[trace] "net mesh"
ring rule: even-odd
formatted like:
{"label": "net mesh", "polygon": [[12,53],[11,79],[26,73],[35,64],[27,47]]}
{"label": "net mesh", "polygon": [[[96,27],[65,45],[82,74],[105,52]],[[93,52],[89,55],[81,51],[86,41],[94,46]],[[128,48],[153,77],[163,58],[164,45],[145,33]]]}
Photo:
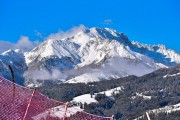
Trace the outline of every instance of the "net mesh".
{"label": "net mesh", "polygon": [[0,120],[112,120],[112,118],[110,117],[105,117],[93,115],[85,112],[84,113],[82,109],[78,109],[78,107],[70,106],[69,107],[66,103],[56,101],[47,97],[35,90],[30,89],[22,86],[20,86],[0,76]]}

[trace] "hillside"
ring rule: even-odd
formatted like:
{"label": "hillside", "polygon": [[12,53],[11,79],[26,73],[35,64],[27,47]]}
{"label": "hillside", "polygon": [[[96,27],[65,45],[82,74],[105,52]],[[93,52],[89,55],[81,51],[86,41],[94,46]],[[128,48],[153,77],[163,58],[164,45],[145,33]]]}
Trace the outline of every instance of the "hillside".
{"label": "hillside", "polygon": [[[91,103],[84,103],[84,106],[80,103],[73,101],[73,104],[78,105],[84,108],[87,112],[104,116],[110,116],[114,114],[117,119],[121,118],[122,119],[134,119],[139,117],[145,114],[145,112],[150,110],[162,108],[166,106],[174,105],[180,103],[180,65],[172,68],[165,69],[161,69],[149,74],[145,75],[141,77],[131,76],[113,80],[96,82],[85,84],[81,83],[75,84],[48,85],[43,87],[38,88],[41,92],[47,95],[52,98],[63,101],[71,101],[75,98],[82,95],[87,94],[92,95],[96,101]],[[124,88],[116,92],[112,93],[111,97],[105,92],[101,91],[106,91],[118,87]],[[172,116],[168,116],[169,120],[173,119],[173,117],[178,117],[178,113],[174,115],[172,112]],[[160,116],[164,116],[164,114]]]}

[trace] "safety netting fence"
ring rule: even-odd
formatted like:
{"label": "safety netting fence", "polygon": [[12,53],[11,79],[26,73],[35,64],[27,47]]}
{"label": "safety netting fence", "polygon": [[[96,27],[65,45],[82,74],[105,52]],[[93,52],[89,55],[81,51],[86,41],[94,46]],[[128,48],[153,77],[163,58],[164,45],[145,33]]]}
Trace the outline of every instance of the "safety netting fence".
{"label": "safety netting fence", "polygon": [[111,117],[104,117],[91,114],[85,112],[77,107],[73,106],[69,106],[68,104],[51,99],[38,92],[38,91],[34,89],[30,89],[16,84],[0,76],[0,120],[113,120],[113,118]]}

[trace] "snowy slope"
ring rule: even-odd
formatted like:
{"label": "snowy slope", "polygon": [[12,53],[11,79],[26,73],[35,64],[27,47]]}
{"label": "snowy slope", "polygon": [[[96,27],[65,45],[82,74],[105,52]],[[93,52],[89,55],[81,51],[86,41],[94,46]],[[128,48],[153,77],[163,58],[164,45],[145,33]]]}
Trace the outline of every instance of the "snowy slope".
{"label": "snowy slope", "polygon": [[134,51],[135,51],[145,55],[155,60],[168,66],[175,65],[173,64],[180,63],[180,57],[179,57],[180,55],[173,50],[166,48],[166,46],[162,45],[155,45],[151,46],[146,44],[141,44],[138,42],[134,42],[134,41],[132,42],[134,49],[133,47]]}
{"label": "snowy slope", "polygon": [[92,103],[96,102],[94,103],[98,102],[95,98],[96,95],[99,94],[105,94],[107,96],[112,98],[112,94],[115,93],[116,94],[123,90],[123,87],[119,87],[115,88],[108,90],[97,93],[94,93],[94,96],[93,94],[91,98],[91,94],[86,94],[78,96],[74,98],[73,98],[72,102],[75,103],[83,103],[81,104],[87,103],[88,104]]}
{"label": "snowy slope", "polygon": [[38,120],[47,119],[49,117],[63,119],[64,117],[65,111],[66,113],[66,117],[70,117],[72,115],[77,114],[75,113],[83,111],[83,109],[81,109],[78,107],[68,107],[66,112],[65,110],[65,106],[63,105],[61,106],[56,106],[58,107],[51,108],[46,111],[42,113],[32,117],[33,120]]}
{"label": "snowy slope", "polygon": [[114,30],[107,28],[84,28],[84,29],[77,31],[72,34],[68,36],[57,38],[59,37],[48,39],[30,52],[25,53],[25,58],[28,69],[24,75],[28,83],[35,82],[38,80],[47,80],[52,79],[60,82],[64,82],[66,81],[70,83],[85,82],[99,81],[99,80],[115,78],[123,77],[129,75],[135,75],[140,76],[151,72],[158,69],[174,65],[180,62],[180,55],[171,50],[159,45],[157,46],[150,46],[141,44],[137,42],[130,42],[127,36],[122,33],[119,33]]}
{"label": "snowy slope", "polygon": [[180,73],[175,73],[177,74],[170,74],[172,75],[168,74],[163,76],[163,78],[172,77],[174,77],[180,75]]}
{"label": "snowy slope", "polygon": [[[180,111],[180,102],[179,104],[167,106],[162,108],[151,110],[150,110],[146,113],[150,114],[154,114],[157,115],[161,113],[168,113],[166,114],[171,113],[176,111]],[[143,116],[141,116],[133,120],[138,120],[144,118],[144,114]]]}
{"label": "snowy slope", "polygon": [[149,100],[153,97],[144,95],[141,93],[137,93],[136,91],[136,96],[133,96],[132,99],[136,99],[136,97],[141,97],[146,100]]}
{"label": "snowy slope", "polygon": [[9,50],[5,52],[0,55],[0,76],[2,76],[10,80],[12,79],[11,76],[10,69],[9,71],[8,65],[10,65],[11,66],[13,70],[15,75],[15,79],[16,83],[21,84],[21,86],[24,82],[24,78],[23,75],[27,68],[24,57],[23,52],[17,49],[15,50]]}
{"label": "snowy slope", "polygon": [[149,113],[154,113],[159,114],[157,113],[165,112],[170,113],[176,111],[180,111],[180,102],[179,104],[168,106],[161,108],[153,110],[150,110]]}

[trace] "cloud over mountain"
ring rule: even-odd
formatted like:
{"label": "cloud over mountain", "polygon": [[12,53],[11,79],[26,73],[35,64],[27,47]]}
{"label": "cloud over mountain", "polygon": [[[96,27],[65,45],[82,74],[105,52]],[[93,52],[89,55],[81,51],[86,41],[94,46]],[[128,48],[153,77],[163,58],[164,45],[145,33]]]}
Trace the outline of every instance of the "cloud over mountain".
{"label": "cloud over mountain", "polygon": [[68,31],[64,31],[60,30],[56,33],[53,33],[49,35],[46,39],[60,39],[72,36],[80,32],[81,31],[83,31],[87,28],[85,26],[81,24],[82,25],[76,26],[75,26],[69,30]]}
{"label": "cloud over mountain", "polygon": [[34,41],[32,41],[28,38],[30,37],[25,36],[21,36],[19,40],[18,39],[17,43],[13,43],[1,40],[0,41],[0,49],[1,47],[0,52],[1,53],[10,49],[14,50],[15,49],[20,49],[25,51],[29,51],[33,49],[35,47],[39,45],[40,43],[38,40]]}

